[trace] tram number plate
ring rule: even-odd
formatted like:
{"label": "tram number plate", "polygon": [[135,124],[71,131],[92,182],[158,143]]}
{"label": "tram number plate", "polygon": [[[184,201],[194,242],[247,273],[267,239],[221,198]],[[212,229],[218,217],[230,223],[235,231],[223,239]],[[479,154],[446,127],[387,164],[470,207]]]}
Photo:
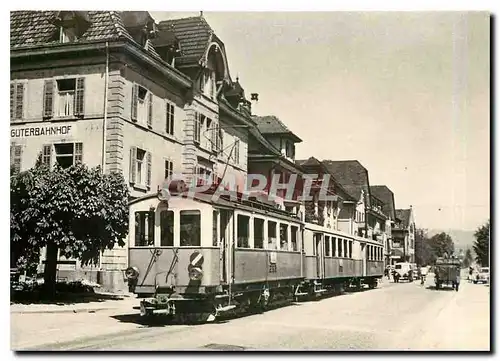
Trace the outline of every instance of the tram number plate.
{"label": "tram number plate", "polygon": [[269,273],[276,273],[277,271],[277,265],[275,264],[270,264],[269,267]]}

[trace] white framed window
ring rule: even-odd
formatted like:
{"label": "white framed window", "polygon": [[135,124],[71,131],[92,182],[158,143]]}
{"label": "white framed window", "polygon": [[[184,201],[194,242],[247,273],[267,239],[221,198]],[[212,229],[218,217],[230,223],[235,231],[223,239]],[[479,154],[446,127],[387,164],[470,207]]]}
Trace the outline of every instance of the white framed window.
{"label": "white framed window", "polygon": [[212,99],[214,99],[216,95],[216,80],[215,71],[208,69],[204,69],[200,81],[200,89],[203,94],[208,97]]}
{"label": "white framed window", "polygon": [[131,147],[130,152],[129,182],[136,186],[140,186],[150,188],[151,186],[152,159],[152,153],[145,150],[137,147]]}
{"label": "white framed window", "polygon": [[167,159],[164,160],[165,171],[164,175],[166,179],[172,176],[173,174],[173,163],[171,160]]}
{"label": "white framed window", "polygon": [[175,106],[174,104],[169,102],[170,101],[166,101],[166,122],[165,129],[166,133],[170,135],[174,135],[174,131],[175,111]]}
{"label": "white framed window", "polygon": [[56,163],[58,164],[63,168],[68,168],[75,164],[82,163],[83,159],[83,143],[58,143],[51,145],[44,145],[42,152],[42,163],[51,166],[52,158],[52,153],[54,153]]}
{"label": "white framed window", "polygon": [[202,116],[200,113],[196,112],[195,111],[194,127],[194,142],[199,145],[201,138],[202,118]]}
{"label": "white framed window", "polygon": [[84,107],[85,99],[85,78],[81,77],[82,78],[67,78],[46,80],[44,84],[43,111],[44,118],[61,117],[66,117],[83,116],[85,111]]}
{"label": "white framed window", "polygon": [[240,162],[240,141],[238,138],[235,142],[234,146],[233,155],[234,162],[235,164],[239,164]]}
{"label": "white framed window", "polygon": [[152,128],[153,104],[153,94],[144,87],[137,84],[133,84],[132,93],[131,116],[132,121],[137,122],[143,125],[146,125],[150,128]]}

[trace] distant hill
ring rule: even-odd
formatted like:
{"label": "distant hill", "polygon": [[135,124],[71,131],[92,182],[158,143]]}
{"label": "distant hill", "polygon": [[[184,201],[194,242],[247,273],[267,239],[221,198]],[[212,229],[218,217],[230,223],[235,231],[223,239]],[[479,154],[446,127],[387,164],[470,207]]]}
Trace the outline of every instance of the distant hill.
{"label": "distant hill", "polygon": [[428,234],[430,237],[434,235],[439,233],[444,232],[450,235],[453,241],[454,241],[455,249],[463,249],[464,251],[468,248],[472,249],[473,243],[475,242],[474,231],[463,230],[449,229],[429,229]]}

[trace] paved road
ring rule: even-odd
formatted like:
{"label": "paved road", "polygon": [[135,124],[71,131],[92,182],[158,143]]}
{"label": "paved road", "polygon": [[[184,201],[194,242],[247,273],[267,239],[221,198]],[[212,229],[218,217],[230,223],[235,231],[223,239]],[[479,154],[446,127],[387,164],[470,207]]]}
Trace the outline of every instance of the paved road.
{"label": "paved road", "polygon": [[426,286],[421,286],[419,282],[394,284],[385,282],[380,288],[333,297],[314,302],[302,303],[259,314],[231,320],[223,323],[199,325],[158,325],[151,327],[143,326],[136,312],[100,313],[88,315],[42,315],[48,318],[42,324],[59,317],[76,317],[71,323],[72,333],[79,327],[84,331],[78,336],[71,337],[69,332],[52,327],[51,336],[38,335],[38,343],[23,341],[22,316],[13,321],[14,335],[13,348],[35,348],[39,350],[227,350],[432,350],[489,350],[489,286],[468,284],[464,280],[459,291],[428,289],[433,282],[430,276]]}

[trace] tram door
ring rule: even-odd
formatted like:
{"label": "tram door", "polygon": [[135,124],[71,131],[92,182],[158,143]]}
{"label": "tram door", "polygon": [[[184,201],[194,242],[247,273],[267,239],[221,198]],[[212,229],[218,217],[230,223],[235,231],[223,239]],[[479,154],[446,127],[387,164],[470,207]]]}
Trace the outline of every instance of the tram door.
{"label": "tram door", "polygon": [[322,241],[322,234],[320,233],[315,233],[314,236],[314,245],[316,252],[315,251],[316,259],[316,273],[317,278],[322,278],[322,266],[321,268],[322,262],[321,262],[323,250],[321,239]]}
{"label": "tram door", "polygon": [[230,224],[230,212],[226,210],[220,210],[220,228],[219,232],[220,236],[220,279],[222,283],[227,283],[228,279],[229,259],[228,255],[229,253],[228,248],[231,235]]}
{"label": "tram door", "polygon": [[362,276],[366,276],[366,269],[367,263],[366,265],[367,257],[367,250],[366,243],[361,243],[361,252],[362,264],[362,268],[361,272]]}

